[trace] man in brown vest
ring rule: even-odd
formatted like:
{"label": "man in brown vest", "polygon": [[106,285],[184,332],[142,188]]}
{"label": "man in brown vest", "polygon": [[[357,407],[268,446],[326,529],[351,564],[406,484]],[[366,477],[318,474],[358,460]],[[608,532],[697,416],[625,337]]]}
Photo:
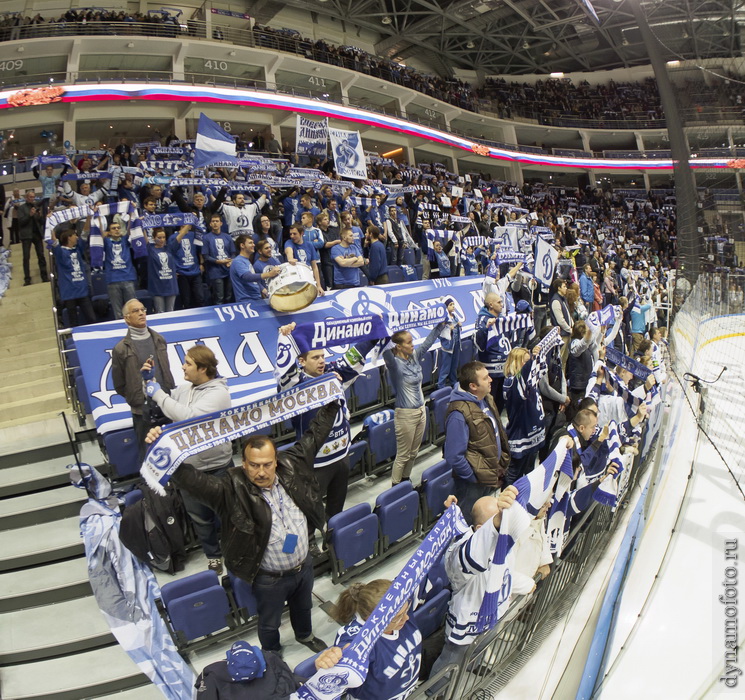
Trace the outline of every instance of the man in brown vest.
{"label": "man in brown vest", "polygon": [[455,494],[464,517],[471,524],[471,509],[479,498],[490,495],[501,486],[510,458],[507,438],[495,402],[490,393],[492,380],[485,365],[477,360],[462,365],[458,377],[459,383],[452,391],[446,416],[444,457],[452,469],[455,482]]}

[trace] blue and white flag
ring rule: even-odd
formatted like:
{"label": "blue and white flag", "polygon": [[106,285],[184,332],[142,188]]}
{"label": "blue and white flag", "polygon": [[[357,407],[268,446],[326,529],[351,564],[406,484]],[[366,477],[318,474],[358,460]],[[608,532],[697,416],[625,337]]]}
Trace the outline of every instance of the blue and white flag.
{"label": "blue and white flag", "polygon": [[329,136],[328,125],[328,118],[318,121],[314,120],[297,113],[296,132],[296,153],[312,156],[321,157],[325,156],[327,152],[327,144]]}
{"label": "blue and white flag", "polygon": [[558,260],[558,251],[539,235],[536,242],[535,267],[534,274],[536,279],[545,287],[550,287],[552,280],[553,280]]}
{"label": "blue and white flag", "polygon": [[234,138],[203,113],[200,113],[195,146],[194,163],[194,168],[203,168],[219,161],[225,161],[237,166],[238,160],[236,154],[236,143]]}
{"label": "blue and white flag", "polygon": [[330,128],[328,129],[336,172],[341,177],[355,179],[367,179],[367,169],[363,146],[359,132]]}

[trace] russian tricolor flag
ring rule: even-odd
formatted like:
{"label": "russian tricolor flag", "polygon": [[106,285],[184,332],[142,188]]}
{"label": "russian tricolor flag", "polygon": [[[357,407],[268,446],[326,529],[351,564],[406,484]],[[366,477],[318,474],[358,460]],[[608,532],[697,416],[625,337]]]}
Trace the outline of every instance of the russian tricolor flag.
{"label": "russian tricolor flag", "polygon": [[235,139],[215,122],[208,118],[204,113],[200,113],[195,145],[194,168],[206,167],[218,161],[233,161],[237,166],[238,160],[236,154],[236,144]]}

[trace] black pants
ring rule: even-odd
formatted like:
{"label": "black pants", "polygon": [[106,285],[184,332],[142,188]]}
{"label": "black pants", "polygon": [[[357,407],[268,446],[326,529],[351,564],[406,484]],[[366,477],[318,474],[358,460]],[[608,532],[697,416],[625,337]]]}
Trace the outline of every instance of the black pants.
{"label": "black pants", "polygon": [[41,236],[33,236],[31,239],[21,239],[22,246],[23,258],[24,281],[30,283],[31,279],[30,270],[30,259],[31,247],[33,246],[36,252],[39,268],[43,282],[47,280],[47,267],[43,247],[43,242]]}
{"label": "black pants", "polygon": [[201,307],[204,305],[204,300],[202,278],[200,274],[191,276],[177,275],[177,279],[182,307],[185,309]]}
{"label": "black pants", "polygon": [[62,301],[64,308],[68,311],[70,326],[78,326],[78,320],[77,308],[80,307],[86,322],[91,324],[96,322],[96,318],[90,297],[89,296]]}
{"label": "black pants", "polygon": [[345,457],[324,467],[314,469],[314,473],[319,484],[321,497],[325,496],[326,500],[325,512],[327,520],[343,510],[348,488],[349,458]]}
{"label": "black pants", "polygon": [[491,393],[500,414],[501,414],[505,406],[505,401],[503,392],[504,376],[499,376],[491,375],[492,380]]}
{"label": "black pants", "polygon": [[10,230],[10,240],[9,244],[16,244],[20,242],[19,233],[19,227],[17,218],[13,218],[11,222],[9,230]]}

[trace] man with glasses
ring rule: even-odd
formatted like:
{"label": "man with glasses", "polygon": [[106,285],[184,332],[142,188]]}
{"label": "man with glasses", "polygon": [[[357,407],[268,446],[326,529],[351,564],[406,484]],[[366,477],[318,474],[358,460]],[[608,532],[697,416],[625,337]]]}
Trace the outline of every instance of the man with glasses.
{"label": "man with glasses", "polygon": [[123,318],[123,304],[136,298],[135,287],[137,273],[133,263],[132,254],[129,244],[129,236],[122,233],[122,224],[118,221],[113,221],[102,235],[104,242],[104,269],[107,291],[115,320]]}
{"label": "man with glasses", "polygon": [[112,349],[112,376],[115,391],[124,398],[131,410],[134,429],[138,443],[140,462],[145,458],[145,438],[149,429],[155,424],[145,393],[143,379],[154,379],[166,393],[170,393],[175,384],[169,368],[166,341],[162,335],[147,327],[146,309],[140,300],[133,298],[126,302],[122,310],[128,329],[127,335]]}

